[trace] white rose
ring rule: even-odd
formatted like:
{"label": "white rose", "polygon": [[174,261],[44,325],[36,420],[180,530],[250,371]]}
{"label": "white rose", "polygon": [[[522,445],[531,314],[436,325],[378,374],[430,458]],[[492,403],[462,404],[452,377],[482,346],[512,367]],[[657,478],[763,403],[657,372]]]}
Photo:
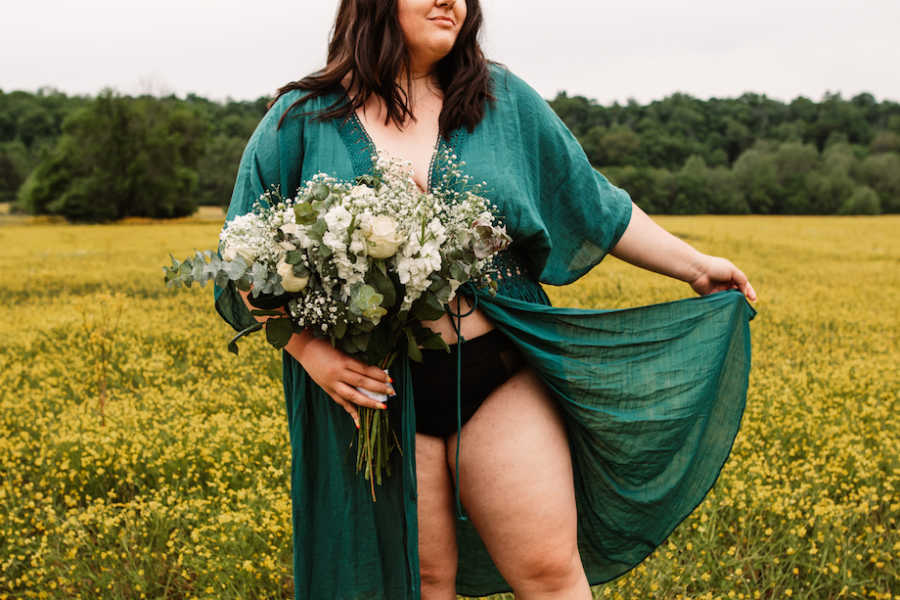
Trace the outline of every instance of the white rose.
{"label": "white rose", "polygon": [[223,250],[223,259],[229,262],[233,261],[239,256],[243,258],[247,265],[251,265],[257,257],[258,253],[254,248],[245,245],[237,244],[230,244]]}
{"label": "white rose", "polygon": [[364,228],[364,232],[368,247],[368,255],[374,258],[388,258],[394,255],[402,243],[403,239],[398,230],[398,226],[395,220],[389,216],[385,215],[380,215],[368,220]]}
{"label": "white rose", "polygon": [[299,277],[294,274],[293,269],[293,265],[282,261],[277,264],[276,270],[281,278],[282,287],[288,292],[298,292],[303,290],[306,286],[308,282],[308,277]]}
{"label": "white rose", "polygon": [[294,236],[299,237],[300,233],[300,226],[295,223],[286,223],[280,227],[281,231],[286,234],[289,234]]}
{"label": "white rose", "polygon": [[230,262],[234,261],[237,257],[237,252],[233,246],[228,246],[222,251],[222,256],[225,261]]}

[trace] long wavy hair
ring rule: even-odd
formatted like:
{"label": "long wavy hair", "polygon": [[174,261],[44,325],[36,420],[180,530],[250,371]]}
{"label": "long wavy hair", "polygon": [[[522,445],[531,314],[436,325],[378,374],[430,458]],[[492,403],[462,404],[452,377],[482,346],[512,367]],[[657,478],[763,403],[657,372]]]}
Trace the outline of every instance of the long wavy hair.
{"label": "long wavy hair", "polygon": [[[407,89],[411,88],[410,57],[398,19],[397,0],[341,0],[329,43],[327,63],[323,69],[281,87],[269,107],[282,95],[293,90],[309,91],[290,106],[280,118],[279,127],[289,112],[305,101],[343,89],[341,82],[349,74],[349,89],[357,91],[351,102],[346,94],[315,116],[320,120],[348,117],[374,94],[380,97],[387,108],[386,124],[392,120],[400,127],[408,117],[414,119],[409,98],[397,79],[406,72]],[[484,22],[479,0],[467,0],[467,15],[451,52],[436,64],[436,76],[444,97],[439,123],[440,134],[448,139],[451,131],[464,126],[471,132],[484,116],[486,101],[494,102],[488,65],[477,37]]]}

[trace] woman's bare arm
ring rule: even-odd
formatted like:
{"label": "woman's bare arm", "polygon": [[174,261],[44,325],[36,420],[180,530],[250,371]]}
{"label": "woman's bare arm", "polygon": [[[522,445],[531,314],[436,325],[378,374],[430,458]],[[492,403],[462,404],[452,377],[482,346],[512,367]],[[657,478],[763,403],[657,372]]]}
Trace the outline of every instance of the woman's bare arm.
{"label": "woman's bare arm", "polygon": [[756,293],[743,272],[726,259],[703,254],[687,243],[668,232],[653,221],[642,209],[632,202],[632,214],[629,224],[611,254],[631,264],[687,282],[701,295],[729,289],[738,289],[751,301],[756,301]]}
{"label": "woman's bare arm", "polygon": [[[311,378],[337,403],[344,408],[359,428],[358,405],[383,410],[384,405],[360,393],[354,386],[362,387],[373,392],[394,395],[390,377],[377,367],[364,364],[332,346],[329,341],[313,336],[307,328],[301,333],[294,333],[284,349],[300,364]],[[238,291],[250,311],[254,308],[248,301],[249,292]],[[263,316],[253,316],[261,322],[273,317]]]}

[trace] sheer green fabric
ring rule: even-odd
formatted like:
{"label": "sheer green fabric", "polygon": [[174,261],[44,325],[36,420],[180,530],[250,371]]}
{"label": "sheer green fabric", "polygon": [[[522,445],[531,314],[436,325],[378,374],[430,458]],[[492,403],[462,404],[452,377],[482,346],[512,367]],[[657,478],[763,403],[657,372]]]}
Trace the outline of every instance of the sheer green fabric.
{"label": "sheer green fabric", "polygon": [[[589,580],[594,584],[610,580],[638,564],[703,500],[728,456],[743,414],[750,363],[749,321],[756,313],[737,290],[625,310],[583,310],[552,307],[539,282],[561,285],[572,282],[597,265],[623,234],[631,215],[631,198],[591,167],[577,141],[537,93],[510,72],[492,66],[495,102],[475,131],[456,130],[440,147],[451,147],[475,181],[486,181],[488,193],[515,242],[497,261],[499,295],[475,288],[481,310],[520,348],[529,364],[550,388],[565,417],[574,466],[579,547]],[[404,452],[393,457],[392,472],[373,503],[363,479],[356,473],[351,443],[357,432],[352,422],[288,353],[283,353],[283,381],[292,455],[291,484],[296,599],[419,599],[413,393],[407,358],[392,368],[398,397],[391,401],[391,416]],[[300,96],[291,93],[281,98],[259,124],[243,155],[227,220],[244,213],[267,187],[277,183],[288,196],[317,171],[349,180],[370,170],[372,148],[357,120],[321,122],[293,111],[279,130],[278,117]],[[509,590],[469,520],[457,520],[459,562],[458,593],[474,596]],[[253,321],[232,287],[215,290],[216,308],[225,320],[238,329]],[[314,112],[344,96],[338,94],[305,102],[300,110]],[[432,176],[444,167],[437,161]]]}

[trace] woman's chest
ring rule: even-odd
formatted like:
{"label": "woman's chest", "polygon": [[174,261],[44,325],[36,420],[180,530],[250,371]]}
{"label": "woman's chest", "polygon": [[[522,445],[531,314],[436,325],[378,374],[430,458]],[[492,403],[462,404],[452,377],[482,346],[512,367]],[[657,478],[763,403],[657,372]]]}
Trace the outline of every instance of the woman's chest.
{"label": "woman's chest", "polygon": [[356,111],[356,117],[374,149],[411,163],[413,168],[413,179],[422,190],[427,190],[432,163],[438,144],[440,103],[426,102],[419,105],[416,109],[416,120],[408,119],[401,129],[392,121],[385,123],[386,113],[374,106],[367,106],[365,111]]}
{"label": "woman's chest", "polygon": [[[468,178],[468,184],[459,184],[466,188],[481,183],[482,192],[496,207],[497,216],[507,225],[514,236],[523,226],[530,231],[528,223],[534,219],[532,200],[534,173],[522,156],[521,141],[506,127],[494,127],[485,122],[472,133],[460,128],[453,133],[448,141],[438,137],[436,115],[431,131],[424,126],[406,136],[393,134],[375,137],[378,131],[386,133],[383,121],[377,122],[370,114],[365,128],[359,113],[348,118],[309,123],[304,136],[301,169],[301,184],[317,173],[327,173],[340,180],[351,181],[357,177],[371,172],[376,148],[413,162],[417,182],[423,189],[427,186],[430,172],[433,185],[440,184],[449,170]],[[445,162],[446,153],[455,156],[456,169]],[[453,175],[450,180],[459,183],[459,177]],[[420,117],[420,125],[426,120]]]}

